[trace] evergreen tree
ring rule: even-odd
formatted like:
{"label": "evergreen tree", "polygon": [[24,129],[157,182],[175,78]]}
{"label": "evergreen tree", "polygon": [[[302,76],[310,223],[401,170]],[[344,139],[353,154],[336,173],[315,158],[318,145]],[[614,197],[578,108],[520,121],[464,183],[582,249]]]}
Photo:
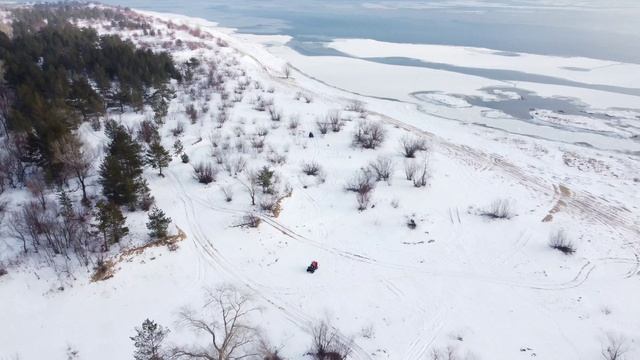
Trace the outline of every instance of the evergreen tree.
{"label": "evergreen tree", "polygon": [[274,171],[269,169],[268,167],[264,166],[259,172],[257,176],[258,183],[262,188],[263,193],[270,193],[272,189],[273,180],[275,173]]}
{"label": "evergreen tree", "polygon": [[163,176],[162,169],[168,166],[168,165],[171,160],[171,156],[169,152],[164,148],[158,140],[154,140],[150,145],[146,153],[146,161],[151,167],[155,169],[159,169],[160,176]]}
{"label": "evergreen tree", "polygon": [[184,147],[180,139],[177,139],[174,143],[173,148],[175,156],[176,155],[180,155],[183,153],[184,149]]}
{"label": "evergreen tree", "polygon": [[106,198],[117,205],[126,205],[133,206],[137,203],[139,190],[140,190],[143,161],[141,155],[141,148],[139,144],[135,142],[123,126],[111,121],[105,125],[105,130],[111,141],[107,149],[107,154],[100,168],[100,182],[103,187],[103,193]]}
{"label": "evergreen tree", "polygon": [[149,220],[146,225],[149,230],[149,236],[152,238],[163,238],[167,236],[167,231],[168,227],[171,222],[171,218],[167,217],[164,212],[160,209],[154,206],[154,207],[150,212],[148,216]]}
{"label": "evergreen tree", "polygon": [[135,329],[136,335],[130,338],[134,343],[135,350],[134,355],[134,360],[164,360],[166,357],[162,348],[163,342],[170,331],[152,320],[146,319],[142,324],[142,326]]}
{"label": "evergreen tree", "polygon": [[94,225],[98,232],[102,235],[104,243],[103,248],[104,252],[108,250],[110,245],[117,243],[125,236],[129,233],[129,229],[125,226],[126,222],[126,219],[122,213],[119,206],[111,202],[100,201],[96,206],[96,212],[95,216],[98,223]]}

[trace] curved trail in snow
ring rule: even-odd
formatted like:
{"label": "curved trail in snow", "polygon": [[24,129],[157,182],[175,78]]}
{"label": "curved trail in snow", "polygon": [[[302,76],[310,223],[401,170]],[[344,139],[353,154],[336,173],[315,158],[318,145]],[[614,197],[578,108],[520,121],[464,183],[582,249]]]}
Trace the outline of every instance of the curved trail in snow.
{"label": "curved trail in snow", "polygon": [[[240,273],[218,250],[207,236],[197,221],[198,216],[195,208],[193,199],[189,196],[179,178],[171,170],[167,173],[174,179],[173,183],[178,185],[175,189],[178,196],[184,207],[186,219],[191,230],[191,235],[194,239],[194,243],[201,253],[211,266],[226,274],[244,286],[252,293],[256,295],[276,308],[286,316],[288,320],[305,332],[310,332],[318,319],[311,317],[270,293],[271,288],[258,283]],[[352,352],[351,357],[357,360],[371,359],[370,355],[353,341],[351,348]],[[350,339],[345,335],[338,333],[342,341],[348,343]],[[231,211],[224,211],[228,213]]]}

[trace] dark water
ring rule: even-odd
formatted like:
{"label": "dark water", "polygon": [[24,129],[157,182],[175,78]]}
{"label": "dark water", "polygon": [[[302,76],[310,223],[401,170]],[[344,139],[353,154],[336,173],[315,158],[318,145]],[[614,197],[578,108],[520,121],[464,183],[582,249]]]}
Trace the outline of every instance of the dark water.
{"label": "dark water", "polygon": [[218,22],[224,26],[237,27],[241,32],[267,34],[287,34],[300,41],[324,41],[336,38],[365,38],[392,42],[442,44],[492,48],[506,53],[521,52],[567,56],[582,56],[628,62],[640,63],[640,0],[593,0],[584,5],[573,5],[571,0],[561,1],[569,6],[540,5],[546,1],[520,0],[495,0],[477,1],[468,6],[455,5],[449,0],[416,0],[394,1],[370,0],[183,0],[102,0],[106,3],[136,8],[195,16]]}

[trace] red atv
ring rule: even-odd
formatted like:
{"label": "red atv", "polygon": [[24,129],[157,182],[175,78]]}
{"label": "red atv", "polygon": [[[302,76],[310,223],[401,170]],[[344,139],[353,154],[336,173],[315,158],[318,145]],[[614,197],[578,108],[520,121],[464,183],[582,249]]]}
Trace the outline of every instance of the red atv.
{"label": "red atv", "polygon": [[318,268],[318,262],[316,261],[312,261],[310,265],[308,266],[306,271],[309,273],[314,273]]}

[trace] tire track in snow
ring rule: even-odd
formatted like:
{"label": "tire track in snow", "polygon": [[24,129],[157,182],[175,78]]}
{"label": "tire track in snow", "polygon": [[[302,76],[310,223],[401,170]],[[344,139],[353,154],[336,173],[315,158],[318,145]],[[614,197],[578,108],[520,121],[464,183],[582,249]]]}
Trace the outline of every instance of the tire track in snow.
{"label": "tire track in snow", "polygon": [[[310,332],[317,319],[309,316],[300,311],[296,310],[293,306],[274,296],[266,293],[270,288],[257,283],[246,277],[241,275],[220,253],[210,240],[206,236],[197,221],[197,214],[193,203],[193,199],[189,197],[180,179],[172,172],[168,171],[178,186],[176,193],[183,204],[187,221],[190,227],[194,241],[201,252],[213,267],[228,275],[280,311],[295,325],[306,332]],[[371,359],[368,353],[353,341],[352,346],[352,358],[357,360],[360,359]],[[337,330],[341,341],[348,342],[349,338],[344,335]]]}

